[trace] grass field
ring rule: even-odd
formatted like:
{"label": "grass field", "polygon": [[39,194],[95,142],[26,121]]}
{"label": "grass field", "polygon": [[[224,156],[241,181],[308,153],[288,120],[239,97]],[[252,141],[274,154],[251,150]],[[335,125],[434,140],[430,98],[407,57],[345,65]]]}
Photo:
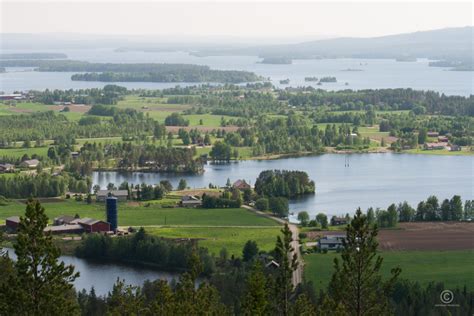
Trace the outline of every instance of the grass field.
{"label": "grass field", "polygon": [[[270,219],[256,215],[250,211],[242,208],[236,209],[197,209],[179,208],[162,208],[159,203],[150,203],[150,206],[146,207],[147,203],[141,205],[129,203],[125,204],[119,203],[118,226],[174,225],[203,226],[271,226],[279,225],[276,222]],[[69,201],[42,203],[51,222],[56,217],[62,215],[73,215],[78,214],[82,217],[90,217],[100,219],[105,219],[105,205],[98,203],[89,205],[83,202]],[[5,206],[0,206],[0,218],[2,221],[9,216],[24,215],[25,204],[18,202],[12,202]]]}
{"label": "grass field", "polygon": [[0,157],[7,156],[7,157],[20,158],[25,154],[29,155],[30,157],[34,154],[41,156],[45,156],[47,155],[48,147],[33,147],[29,148],[0,148]]}
{"label": "grass field", "polygon": [[[384,259],[382,267],[382,273],[384,277],[388,277],[392,268],[398,266],[402,269],[401,278],[403,278],[418,282],[422,284],[426,284],[432,281],[439,282],[443,282],[447,288],[463,287],[465,285],[474,290],[474,275],[472,267],[474,260],[474,250],[463,250],[461,251],[412,251],[382,252],[381,254]],[[333,259],[339,254],[333,253],[326,254],[309,254],[304,257],[305,263],[305,277],[307,281],[312,281],[317,289],[325,288],[329,282],[333,272]]]}
{"label": "grass field", "polygon": [[[188,120],[189,120],[190,126],[198,126],[211,127],[215,127],[217,128],[221,126],[221,119],[223,116],[225,120],[234,119],[236,119],[236,117],[228,116],[224,115],[202,114],[193,114],[189,115],[184,115],[183,117]],[[204,124],[200,125],[200,124],[200,120],[202,120]]]}
{"label": "grass field", "polygon": [[208,248],[210,252],[219,255],[220,250],[225,247],[228,251],[230,255],[241,257],[243,247],[248,240],[255,240],[260,250],[271,251],[275,246],[276,238],[280,232],[280,227],[241,228],[235,227],[224,228],[220,227],[194,228],[177,228],[165,227],[163,228],[146,228],[147,231],[158,236],[173,238],[200,238],[199,243],[200,246]]}

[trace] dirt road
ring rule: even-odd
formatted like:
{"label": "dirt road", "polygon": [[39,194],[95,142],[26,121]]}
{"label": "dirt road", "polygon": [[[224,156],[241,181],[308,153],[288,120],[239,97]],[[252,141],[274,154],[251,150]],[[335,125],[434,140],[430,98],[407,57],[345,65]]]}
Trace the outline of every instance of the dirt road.
{"label": "dirt road", "polygon": [[295,287],[302,282],[303,272],[304,263],[301,254],[299,244],[299,231],[297,225],[289,223],[289,222],[283,219],[275,217],[263,212],[259,211],[252,207],[246,205],[242,205],[242,207],[254,212],[258,214],[272,219],[282,224],[288,223],[289,228],[292,233],[292,237],[293,241],[292,241],[291,245],[294,250],[291,256],[293,257],[296,253],[298,261],[298,265],[297,269],[293,272],[293,276],[292,281],[294,287]]}

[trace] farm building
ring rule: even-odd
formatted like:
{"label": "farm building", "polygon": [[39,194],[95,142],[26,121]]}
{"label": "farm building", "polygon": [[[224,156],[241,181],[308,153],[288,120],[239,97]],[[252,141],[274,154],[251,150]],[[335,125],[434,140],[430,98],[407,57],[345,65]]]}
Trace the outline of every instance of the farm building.
{"label": "farm building", "polygon": [[449,140],[447,136],[438,136],[438,142],[448,142]]}
{"label": "farm building", "polygon": [[439,133],[437,132],[429,131],[428,133],[427,131],[427,136],[430,137],[438,137],[439,135]]}
{"label": "farm building", "polygon": [[14,172],[14,165],[12,164],[6,163],[4,164],[0,164],[0,173],[5,173]]}
{"label": "farm building", "polygon": [[244,180],[242,180],[240,179],[235,182],[234,181],[233,187],[238,189],[241,190],[249,189],[252,187]]}
{"label": "farm building", "polygon": [[450,146],[450,151],[461,151],[461,146],[452,144]]}
{"label": "farm building", "polygon": [[55,226],[64,225],[68,225],[76,219],[76,217],[68,215],[64,215],[54,218],[53,225]]}
{"label": "farm building", "polygon": [[22,94],[0,94],[0,100],[21,100],[25,98]]}
{"label": "farm building", "polygon": [[68,224],[64,225],[61,225],[49,226],[44,229],[44,232],[49,232],[52,234],[80,234],[84,232],[84,228],[81,225],[77,224]]}
{"label": "farm building", "polygon": [[106,198],[108,197],[109,193],[120,201],[126,201],[128,196],[128,191],[126,190],[99,190],[97,193],[96,197],[96,201],[101,202],[105,202]]}
{"label": "farm building", "polygon": [[438,142],[434,143],[425,143],[424,145],[424,149],[427,150],[440,150],[444,149],[448,147],[448,143],[444,142]]}
{"label": "farm building", "polygon": [[345,235],[329,235],[323,237],[319,239],[317,246],[318,246],[318,249],[325,250],[323,249],[332,250],[336,250],[342,248],[343,244],[343,240],[345,237]]}
{"label": "farm building", "polygon": [[39,164],[40,163],[39,160],[35,159],[30,159],[32,160],[26,160],[21,163],[20,166],[26,168],[37,168],[37,167]]}
{"label": "farm building", "polygon": [[342,217],[335,217],[335,216],[331,218],[331,225],[333,226],[346,225],[347,223],[347,222],[346,218]]}
{"label": "farm building", "polygon": [[202,201],[198,198],[195,196],[189,195],[185,195],[181,197],[181,203],[180,201],[181,206],[186,207],[197,207],[202,205]]}
{"label": "farm building", "polygon": [[18,227],[20,220],[19,216],[12,216],[7,218],[6,219],[6,226],[9,231],[15,232],[18,228]]}
{"label": "farm building", "polygon": [[80,219],[76,219],[74,220],[69,224],[73,225],[77,224],[81,226],[84,230],[84,231],[88,233],[101,232],[106,232],[110,231],[110,223],[100,220],[89,218],[84,218]]}

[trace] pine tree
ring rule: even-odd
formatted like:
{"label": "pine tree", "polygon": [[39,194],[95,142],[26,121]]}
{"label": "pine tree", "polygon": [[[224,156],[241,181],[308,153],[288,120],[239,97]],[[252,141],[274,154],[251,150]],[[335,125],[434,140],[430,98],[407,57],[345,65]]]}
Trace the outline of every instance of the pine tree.
{"label": "pine tree", "polygon": [[0,312],[3,315],[70,315],[77,314],[78,310],[72,283],[80,274],[74,272],[74,266],[65,266],[64,262],[59,262],[60,250],[53,244],[52,235],[42,232],[47,225],[48,219],[39,202],[30,200],[27,205],[25,216],[20,219],[16,244],[14,246],[17,259],[14,265],[15,269],[14,275],[10,277],[8,283],[0,289],[0,292],[4,293],[7,304],[5,310]]}
{"label": "pine tree", "polygon": [[287,222],[281,231],[284,237],[278,236],[277,239],[275,253],[275,260],[279,265],[276,277],[276,286],[275,293],[276,305],[278,309],[278,313],[282,315],[289,315],[290,309],[290,299],[294,291],[292,280],[293,274],[298,266],[297,256],[295,250],[291,244],[293,240],[292,238],[292,234]]}
{"label": "pine tree", "polygon": [[337,302],[342,304],[349,315],[383,315],[389,313],[389,295],[393,285],[401,271],[399,268],[392,269],[392,277],[387,281],[383,282],[379,272],[383,261],[382,257],[377,256],[377,252],[378,242],[375,240],[378,232],[376,225],[372,228],[369,224],[366,216],[362,214],[360,207],[350,224],[346,229],[346,237],[343,242],[342,259],[341,263],[338,258],[334,258],[334,263],[335,271],[332,277],[329,288],[333,302]]}
{"label": "pine tree", "polygon": [[253,316],[266,315],[266,310],[268,303],[267,293],[266,288],[266,278],[263,272],[260,262],[256,262],[253,266],[252,270],[249,275],[246,281],[246,289],[245,294],[243,298],[242,305],[242,314],[244,315]]}

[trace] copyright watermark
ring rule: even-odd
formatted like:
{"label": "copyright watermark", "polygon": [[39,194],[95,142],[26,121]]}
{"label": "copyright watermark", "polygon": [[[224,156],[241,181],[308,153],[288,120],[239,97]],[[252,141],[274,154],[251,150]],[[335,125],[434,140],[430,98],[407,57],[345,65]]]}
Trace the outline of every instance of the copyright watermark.
{"label": "copyright watermark", "polygon": [[434,306],[439,307],[458,307],[461,305],[457,304],[452,304],[452,303],[454,300],[454,294],[452,291],[448,290],[443,290],[440,294],[439,299],[442,304],[437,304]]}

